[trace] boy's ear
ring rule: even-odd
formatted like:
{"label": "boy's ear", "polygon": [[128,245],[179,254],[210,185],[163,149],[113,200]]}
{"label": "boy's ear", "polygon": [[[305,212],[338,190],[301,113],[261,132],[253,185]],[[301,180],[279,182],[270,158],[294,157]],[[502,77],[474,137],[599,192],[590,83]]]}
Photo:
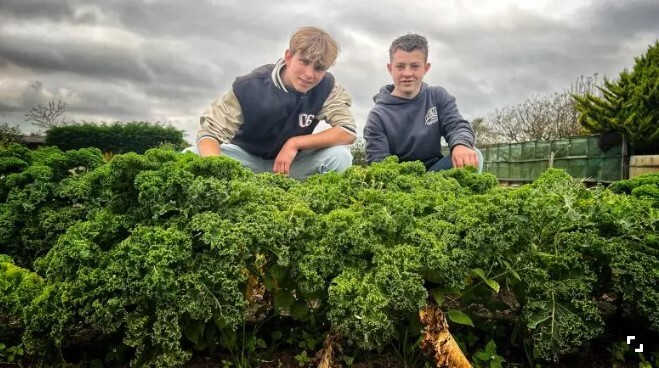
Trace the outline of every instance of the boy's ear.
{"label": "boy's ear", "polygon": [[392,65],[391,63],[387,63],[387,69],[389,72],[390,74],[392,71]]}
{"label": "boy's ear", "polygon": [[290,49],[287,49],[285,52],[284,59],[286,64],[288,64],[292,59],[293,58],[293,54],[291,53]]}
{"label": "boy's ear", "polygon": [[429,62],[428,61],[425,65],[425,72],[427,73],[429,70],[431,66],[431,63]]}

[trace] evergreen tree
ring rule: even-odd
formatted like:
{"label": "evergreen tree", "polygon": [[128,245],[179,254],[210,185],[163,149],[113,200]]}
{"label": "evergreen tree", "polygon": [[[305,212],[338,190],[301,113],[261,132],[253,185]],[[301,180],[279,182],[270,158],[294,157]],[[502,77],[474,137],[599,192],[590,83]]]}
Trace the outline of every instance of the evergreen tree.
{"label": "evergreen tree", "polygon": [[650,46],[645,54],[635,58],[635,64],[631,72],[623,69],[618,80],[605,80],[603,87],[599,87],[602,93],[601,98],[589,93],[582,96],[573,95],[577,103],[577,108],[580,113],[580,123],[588,130],[592,132],[617,132],[625,134],[636,153],[646,154],[659,153],[659,40]]}

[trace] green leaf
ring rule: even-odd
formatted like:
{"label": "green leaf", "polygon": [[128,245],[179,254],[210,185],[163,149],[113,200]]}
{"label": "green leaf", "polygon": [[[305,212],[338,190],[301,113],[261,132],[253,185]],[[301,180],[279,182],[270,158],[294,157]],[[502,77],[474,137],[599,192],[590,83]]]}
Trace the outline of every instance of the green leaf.
{"label": "green leaf", "polygon": [[452,322],[460,324],[467,325],[474,327],[473,323],[470,317],[464,313],[460,311],[456,310],[449,310],[447,313],[449,318]]}
{"label": "green leaf", "polygon": [[274,277],[266,276],[264,280],[264,286],[265,286],[267,290],[272,291],[277,287],[277,283]]}
{"label": "green leaf", "polygon": [[203,333],[204,329],[204,323],[200,321],[192,321],[184,328],[183,332],[185,337],[189,340],[195,344],[200,343]]}
{"label": "green leaf", "polygon": [[472,272],[478,276],[491,288],[496,292],[498,293],[500,289],[500,285],[495,280],[487,278],[484,271],[483,270],[479,268],[474,268],[476,269],[472,269]]}
{"label": "green leaf", "polygon": [[513,269],[509,262],[502,260],[504,265],[505,265],[507,270],[511,273],[513,277],[519,281],[521,281],[522,280],[518,273]]}
{"label": "green leaf", "polygon": [[479,351],[474,354],[474,356],[475,358],[481,361],[482,361],[486,362],[490,360],[491,355],[488,352],[484,351]]}
{"label": "green leaf", "polygon": [[487,352],[491,355],[496,355],[496,345],[493,340],[491,340],[486,344],[485,351]]}
{"label": "green leaf", "polygon": [[485,279],[484,282],[491,288],[496,292],[498,293],[500,289],[500,286],[498,282],[494,280],[490,279]]}
{"label": "green leaf", "polygon": [[431,294],[437,304],[440,306],[442,305],[445,299],[445,297],[444,292],[439,289],[435,289],[431,291]]}
{"label": "green leaf", "polygon": [[282,289],[275,292],[274,299],[274,306],[277,311],[279,311],[282,309],[288,309],[292,305],[295,300],[290,291]]}
{"label": "green leaf", "polygon": [[274,265],[270,268],[269,272],[270,274],[273,278],[274,279],[280,283],[283,281],[287,274],[287,269],[284,267],[278,265]]}
{"label": "green leaf", "polygon": [[290,309],[291,315],[292,316],[294,320],[303,321],[307,320],[309,315],[309,308],[306,303],[307,302],[297,302],[292,305]]}
{"label": "green leaf", "polygon": [[527,325],[527,327],[531,329],[535,329],[539,323],[541,323],[545,321],[550,318],[551,318],[551,315],[547,315],[547,316],[537,318],[529,321]]}
{"label": "green leaf", "polygon": [[483,269],[479,268],[474,268],[473,270],[472,268],[472,273],[478,276],[483,279],[485,279],[487,278]]}
{"label": "green leaf", "polygon": [[219,342],[221,346],[227,349],[234,349],[237,345],[237,332],[233,330],[230,330],[226,329],[221,331],[220,336]]}

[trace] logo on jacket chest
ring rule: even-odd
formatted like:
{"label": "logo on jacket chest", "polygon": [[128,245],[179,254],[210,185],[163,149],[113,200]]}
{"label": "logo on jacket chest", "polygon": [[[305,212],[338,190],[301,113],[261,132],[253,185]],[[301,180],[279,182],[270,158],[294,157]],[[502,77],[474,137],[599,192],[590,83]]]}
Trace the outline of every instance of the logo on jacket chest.
{"label": "logo on jacket chest", "polygon": [[425,126],[429,126],[438,122],[438,115],[437,110],[435,106],[434,106],[427,110],[425,117]]}
{"label": "logo on jacket chest", "polygon": [[315,115],[311,114],[307,114],[301,113],[303,114],[299,114],[298,121],[299,119],[299,125],[301,128],[305,128],[310,126],[313,122],[315,118]]}

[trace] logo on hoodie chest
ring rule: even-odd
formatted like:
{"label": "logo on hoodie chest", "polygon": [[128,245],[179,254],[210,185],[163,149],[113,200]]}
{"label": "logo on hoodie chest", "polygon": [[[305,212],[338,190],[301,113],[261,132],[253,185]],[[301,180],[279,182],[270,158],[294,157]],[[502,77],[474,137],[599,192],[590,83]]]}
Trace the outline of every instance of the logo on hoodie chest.
{"label": "logo on hoodie chest", "polygon": [[306,128],[310,126],[314,121],[315,117],[315,115],[311,114],[307,114],[301,113],[303,114],[299,114],[298,119],[299,126],[302,128]]}
{"label": "logo on hoodie chest", "polygon": [[429,126],[438,122],[438,115],[437,110],[435,106],[434,106],[427,110],[425,117],[425,126]]}

